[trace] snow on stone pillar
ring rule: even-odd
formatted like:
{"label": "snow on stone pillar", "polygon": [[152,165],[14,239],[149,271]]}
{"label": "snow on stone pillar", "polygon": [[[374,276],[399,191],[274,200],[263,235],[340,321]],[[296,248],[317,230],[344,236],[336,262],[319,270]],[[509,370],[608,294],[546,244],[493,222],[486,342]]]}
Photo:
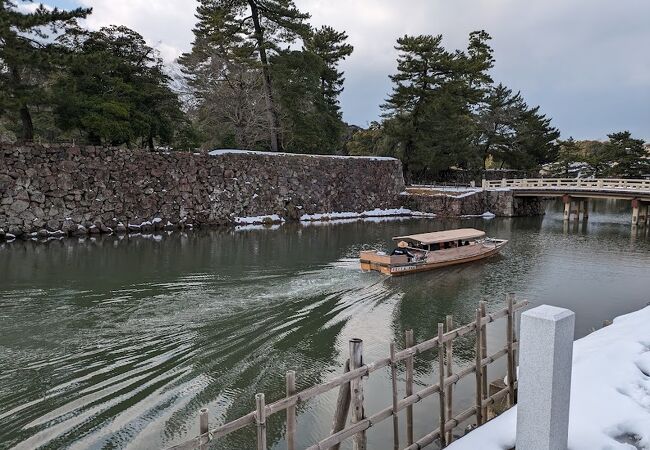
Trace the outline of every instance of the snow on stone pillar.
{"label": "snow on stone pillar", "polygon": [[567,450],[573,343],[575,316],[571,310],[544,305],[523,313],[521,317],[520,334],[520,345],[516,448],[528,450]]}

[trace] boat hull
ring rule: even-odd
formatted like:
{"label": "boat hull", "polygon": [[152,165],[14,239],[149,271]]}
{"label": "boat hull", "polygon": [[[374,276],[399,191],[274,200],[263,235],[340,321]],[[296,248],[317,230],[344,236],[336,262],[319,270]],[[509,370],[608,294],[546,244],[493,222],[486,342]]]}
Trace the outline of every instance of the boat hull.
{"label": "boat hull", "polygon": [[390,276],[401,276],[414,273],[432,270],[449,266],[463,264],[488,258],[495,255],[507,244],[507,240],[499,240],[492,244],[483,244],[477,245],[478,249],[466,249],[475,251],[451,253],[445,254],[444,251],[434,252],[433,256],[423,261],[392,264],[387,261],[382,261],[372,257],[371,252],[362,252],[360,259],[361,269],[365,271],[374,270]]}

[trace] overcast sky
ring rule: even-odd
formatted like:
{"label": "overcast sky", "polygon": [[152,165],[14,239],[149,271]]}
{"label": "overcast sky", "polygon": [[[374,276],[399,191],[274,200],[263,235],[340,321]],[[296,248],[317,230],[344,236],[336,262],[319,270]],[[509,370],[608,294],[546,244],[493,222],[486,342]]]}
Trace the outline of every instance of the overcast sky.
{"label": "overcast sky", "polygon": [[[341,99],[345,121],[363,126],[378,118],[380,105],[391,88],[388,75],[394,72],[396,55],[393,47],[396,39],[405,34],[443,34],[447,48],[464,48],[471,30],[484,29],[493,37],[496,65],[493,71],[494,79],[522,92],[529,104],[539,105],[561,131],[563,137],[604,139],[609,132],[629,129],[636,136],[650,140],[650,0],[316,0],[295,0],[300,9],[311,13],[313,25],[329,24],[348,33],[356,51],[343,65],[346,75],[345,89]],[[94,7],[94,13],[88,20],[88,27],[95,28],[110,24],[122,24],[139,31],[169,62],[191,47],[196,2],[192,0],[46,0],[47,4],[68,8],[80,5]]]}

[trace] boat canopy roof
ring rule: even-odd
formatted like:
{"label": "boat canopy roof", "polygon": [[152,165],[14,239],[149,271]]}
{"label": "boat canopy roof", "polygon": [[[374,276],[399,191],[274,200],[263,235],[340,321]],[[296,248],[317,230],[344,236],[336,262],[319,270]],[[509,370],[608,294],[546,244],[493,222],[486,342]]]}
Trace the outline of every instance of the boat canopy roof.
{"label": "boat canopy roof", "polygon": [[414,242],[425,245],[460,240],[481,238],[485,236],[485,231],[467,228],[465,229],[459,229],[436,232],[425,233],[405,236],[394,237],[393,240],[398,241]]}

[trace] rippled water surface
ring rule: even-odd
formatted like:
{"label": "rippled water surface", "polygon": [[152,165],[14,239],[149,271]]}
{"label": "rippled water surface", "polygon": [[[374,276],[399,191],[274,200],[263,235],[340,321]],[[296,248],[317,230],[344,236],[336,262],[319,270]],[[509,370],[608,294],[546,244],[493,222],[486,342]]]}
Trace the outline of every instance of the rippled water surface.
{"label": "rippled water surface", "polygon": [[[588,224],[564,226],[556,205],[543,218],[440,220],[422,219],[301,226],[288,224],[277,229],[226,230],[144,237],[52,241],[48,243],[20,242],[0,245],[0,448],[159,449],[184,441],[198,432],[197,412],[202,406],[211,409],[211,427],[253,410],[255,392],[265,392],[269,402],[283,396],[285,371],[296,369],[299,388],[329,380],[340,372],[350,337],[364,338],[366,362],[387,356],[389,343],[396,339],[401,347],[405,330],[413,328],[417,341],[435,336],[437,323],[451,313],[459,324],[471,321],[477,301],[486,299],[490,310],[501,309],[505,293],[511,291],[535,304],[546,303],[572,308],[577,314],[576,336],[580,337],[612,317],[637,309],[650,302],[650,238],[644,229],[631,232],[628,204],[596,202]],[[355,258],[362,247],[389,247],[391,236],[462,226],[484,228],[490,236],[511,240],[503,255],[478,263],[390,279],[376,273],[362,273]],[[327,434],[336,395],[335,391],[299,407],[299,444],[304,448]],[[379,371],[367,380],[366,395],[370,413],[390,404],[388,372]],[[434,428],[433,398],[416,406],[416,434],[420,436]],[[214,449],[252,449],[255,431],[247,429],[215,444]],[[370,449],[391,448],[389,421],[369,431]],[[269,444],[284,449],[282,417],[272,416],[269,425]],[[418,383],[433,381],[434,355],[417,360]],[[459,384],[455,401],[460,409],[471,405],[473,379],[467,385]],[[471,341],[454,349],[458,366],[473,358]],[[502,331],[496,323],[490,330],[489,341],[499,347]]]}

